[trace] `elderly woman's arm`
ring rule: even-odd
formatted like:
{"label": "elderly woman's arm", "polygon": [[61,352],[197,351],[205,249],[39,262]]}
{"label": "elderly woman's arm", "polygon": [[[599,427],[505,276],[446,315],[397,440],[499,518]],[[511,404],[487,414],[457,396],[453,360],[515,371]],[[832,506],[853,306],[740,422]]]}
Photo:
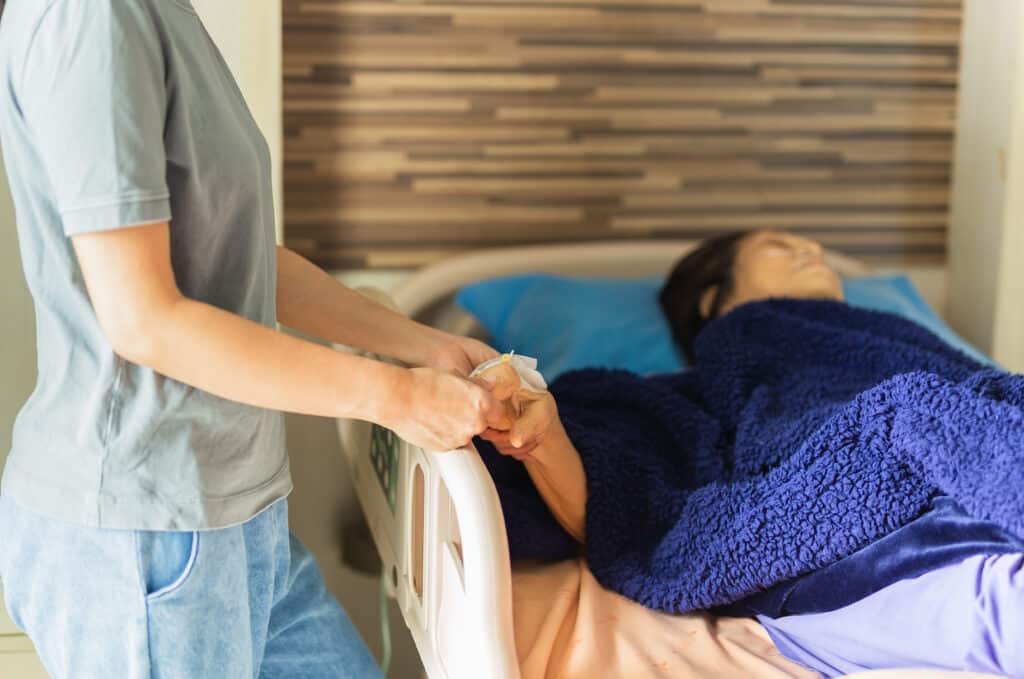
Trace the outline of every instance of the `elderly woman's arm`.
{"label": "elderly woman's arm", "polygon": [[[559,418],[555,401],[550,393],[546,392],[523,404],[521,417],[517,418],[508,432],[489,431],[482,435],[485,439],[490,440],[501,453],[517,457],[523,461],[530,476],[543,499],[559,523],[573,538],[582,543],[585,539],[586,480],[583,466],[578,452],[568,436]],[[536,444],[527,454],[518,452]]]}

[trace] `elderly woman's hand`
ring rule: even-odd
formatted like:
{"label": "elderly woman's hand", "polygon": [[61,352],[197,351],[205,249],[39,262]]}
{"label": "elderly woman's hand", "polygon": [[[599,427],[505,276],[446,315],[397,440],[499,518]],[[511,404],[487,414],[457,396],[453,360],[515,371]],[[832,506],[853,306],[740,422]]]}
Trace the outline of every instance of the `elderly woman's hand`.
{"label": "elderly woman's hand", "polygon": [[555,399],[549,391],[537,391],[524,387],[518,373],[508,360],[492,366],[476,378],[485,380],[491,394],[504,408],[504,413],[499,412],[489,423],[488,428],[479,436],[492,443],[499,452],[523,462],[527,472],[547,505],[564,529],[580,543],[585,541],[586,477],[580,456],[561,423]]}
{"label": "elderly woman's hand", "polygon": [[514,368],[506,363],[501,363],[480,376],[491,386],[492,395],[505,406],[505,418],[479,435],[484,439],[490,441],[498,451],[522,461],[533,459],[531,454],[543,441],[547,433],[558,417],[557,407],[553,398],[549,392],[538,392],[524,388]]}
{"label": "elderly woman's hand", "polygon": [[512,423],[511,429],[505,431],[490,428],[480,434],[481,438],[490,441],[498,451],[522,461],[535,459],[533,453],[544,441],[547,434],[558,417],[557,409],[554,399],[548,391],[541,394],[534,394],[528,402],[523,403],[521,416]]}

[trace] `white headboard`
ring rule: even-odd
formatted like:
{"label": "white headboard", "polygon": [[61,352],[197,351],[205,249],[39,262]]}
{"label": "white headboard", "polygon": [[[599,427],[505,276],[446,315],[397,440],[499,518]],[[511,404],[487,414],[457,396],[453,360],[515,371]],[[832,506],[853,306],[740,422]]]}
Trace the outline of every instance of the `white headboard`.
{"label": "white headboard", "polygon": [[[622,240],[492,249],[476,251],[441,261],[423,268],[406,279],[390,294],[395,304],[406,315],[458,334],[479,336],[479,330],[472,316],[447,303],[464,286],[481,280],[520,273],[540,272],[564,275],[627,278],[637,278],[668,273],[679,259],[698,244],[699,240]],[[858,260],[827,250],[825,259],[845,277],[870,274],[870,268]]]}

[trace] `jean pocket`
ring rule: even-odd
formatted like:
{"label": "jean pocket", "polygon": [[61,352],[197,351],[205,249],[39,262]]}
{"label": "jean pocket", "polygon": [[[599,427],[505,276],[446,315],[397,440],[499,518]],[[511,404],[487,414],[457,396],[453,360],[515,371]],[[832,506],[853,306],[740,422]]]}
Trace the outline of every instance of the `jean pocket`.
{"label": "jean pocket", "polygon": [[136,545],[139,571],[146,598],[150,600],[165,596],[178,590],[185,584],[195,569],[199,551],[200,533],[196,531],[136,531]]}

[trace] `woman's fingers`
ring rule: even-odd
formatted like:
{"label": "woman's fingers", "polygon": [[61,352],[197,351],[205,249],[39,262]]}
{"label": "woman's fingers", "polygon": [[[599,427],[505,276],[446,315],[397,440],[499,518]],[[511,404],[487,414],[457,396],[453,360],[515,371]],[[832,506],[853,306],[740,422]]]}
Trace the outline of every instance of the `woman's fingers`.
{"label": "woman's fingers", "polygon": [[514,367],[509,363],[500,363],[485,371],[479,376],[488,380],[494,384],[492,390],[496,398],[502,401],[508,400],[521,388],[521,381],[519,376]]}
{"label": "woman's fingers", "polygon": [[494,348],[482,342],[470,338],[460,337],[458,339],[463,349],[471,364],[470,372],[474,367],[494,358],[500,355]]}
{"label": "woman's fingers", "polygon": [[503,413],[495,413],[487,419],[488,429],[479,435],[490,442],[502,453],[523,460],[534,459],[529,455],[540,443],[541,437],[550,425],[548,410],[543,403],[544,395],[523,388],[518,374],[511,364],[502,363],[492,367],[476,378],[478,384],[490,389],[493,396],[503,403]]}
{"label": "woman's fingers", "polygon": [[507,443],[507,439],[509,432],[490,428],[479,434],[480,438],[495,443]]}
{"label": "woman's fingers", "polygon": [[546,431],[550,423],[547,411],[540,400],[533,400],[523,405],[522,415],[515,421],[510,432],[510,441],[513,446],[521,447],[529,440]]}
{"label": "woman's fingers", "polygon": [[543,436],[537,435],[529,438],[517,446],[510,440],[511,432],[490,429],[480,434],[480,437],[492,443],[500,453],[520,459],[533,459],[530,453],[541,443]]}
{"label": "woman's fingers", "polygon": [[446,333],[442,333],[443,338],[438,344],[425,358],[421,365],[467,378],[476,366],[499,355],[497,351],[483,343],[470,338],[453,336]]}
{"label": "woman's fingers", "polygon": [[477,383],[429,368],[412,368],[405,373],[405,378],[392,412],[381,423],[395,431],[404,439],[415,445],[432,450],[447,450],[464,446],[475,436],[506,417],[505,404],[495,398],[491,391]]}

